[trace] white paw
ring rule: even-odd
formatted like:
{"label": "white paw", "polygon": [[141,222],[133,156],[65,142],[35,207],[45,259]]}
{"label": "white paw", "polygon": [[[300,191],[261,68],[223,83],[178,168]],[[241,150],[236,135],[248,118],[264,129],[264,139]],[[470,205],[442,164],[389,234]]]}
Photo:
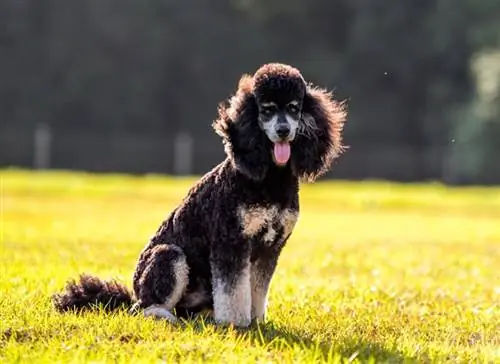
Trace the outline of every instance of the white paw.
{"label": "white paw", "polygon": [[245,328],[250,326],[252,322],[251,319],[241,318],[230,319],[226,318],[223,319],[219,318],[220,319],[215,318],[214,320],[218,325],[223,326],[231,326],[241,328]]}
{"label": "white paw", "polygon": [[135,302],[129,310],[129,314],[134,315],[138,313],[140,308],[140,304],[139,302]]}
{"label": "white paw", "polygon": [[178,322],[177,318],[170,311],[163,307],[158,305],[154,305],[147,307],[144,311],[144,316],[147,317],[153,317],[157,319],[165,319],[170,322],[174,323]]}
{"label": "white paw", "polygon": [[260,315],[262,316],[257,316],[253,317],[252,322],[259,323],[265,323],[266,321],[266,319],[265,315]]}

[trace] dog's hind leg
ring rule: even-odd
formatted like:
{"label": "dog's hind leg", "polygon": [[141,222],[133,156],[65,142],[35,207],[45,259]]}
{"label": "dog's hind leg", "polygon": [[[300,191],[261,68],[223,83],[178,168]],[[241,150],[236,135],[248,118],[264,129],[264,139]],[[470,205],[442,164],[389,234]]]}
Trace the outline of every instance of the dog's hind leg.
{"label": "dog's hind leg", "polygon": [[173,322],[177,321],[172,311],[182,297],[187,287],[189,277],[189,269],[186,261],[186,257],[181,248],[175,245],[156,245],[143,252],[138,265],[138,270],[134,277],[134,286],[136,295],[138,300],[136,307],[132,308],[135,310],[139,307],[144,309],[144,315],[164,319]]}

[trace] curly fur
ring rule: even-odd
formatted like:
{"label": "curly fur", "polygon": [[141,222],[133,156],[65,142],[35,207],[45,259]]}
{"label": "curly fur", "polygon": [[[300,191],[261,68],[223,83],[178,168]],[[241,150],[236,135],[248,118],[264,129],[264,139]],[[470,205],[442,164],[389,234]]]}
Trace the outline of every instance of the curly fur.
{"label": "curly fur", "polygon": [[[236,94],[218,107],[218,116],[212,127],[222,139],[227,157],[198,181],[189,191],[184,199],[163,222],[140,254],[133,278],[133,295],[124,287],[115,282],[106,282],[84,275],[79,282],[69,281],[65,292],[53,296],[55,308],[60,311],[88,308],[98,303],[105,304],[109,310],[134,304],[132,311],[140,311],[172,320],[171,310],[179,317],[185,317],[206,310],[212,310],[216,322],[247,326],[251,321],[264,318],[269,286],[281,252],[292,232],[299,215],[299,180],[313,181],[327,171],[333,161],[343,150],[341,134],[346,113],[342,104],[333,100],[330,93],[306,83],[298,70],[286,65],[272,63],[262,66],[253,76],[245,75],[240,79]],[[287,100],[292,97],[302,101],[302,116],[297,136],[291,143],[291,158],[285,166],[276,166],[271,155],[272,144],[258,124],[259,102],[266,100]]]}
{"label": "curly fur", "polygon": [[346,115],[344,104],[337,102],[332,99],[332,94],[323,89],[308,85],[304,99],[303,110],[302,129],[293,144],[294,148],[292,154],[294,171],[299,178],[312,182],[327,172],[332,163],[335,158],[339,157],[346,147],[342,145],[341,133]]}
{"label": "curly fur", "polygon": [[82,274],[78,283],[74,280],[67,282],[64,293],[53,295],[53,301],[55,308],[59,311],[79,311],[89,306],[100,306],[106,310],[111,311],[122,308],[131,306],[132,302],[132,295],[125,286],[115,281],[104,281],[96,277],[84,274]]}
{"label": "curly fur", "polygon": [[[334,159],[338,157],[346,149],[342,144],[342,132],[346,116],[345,104],[334,100],[331,92],[305,83],[299,71],[294,68],[278,64],[268,64],[260,68],[253,77],[245,74],[240,80],[236,94],[231,98],[228,106],[223,104],[219,105],[219,116],[213,125],[216,132],[222,137],[226,152],[236,168],[253,180],[262,180],[272,162],[269,152],[269,142],[255,123],[258,114],[257,97],[264,98],[274,95],[274,97],[289,94],[303,94],[303,114],[301,128],[299,135],[292,143],[292,168],[295,174],[299,179],[312,182],[328,171]],[[285,82],[292,79],[296,82]]]}

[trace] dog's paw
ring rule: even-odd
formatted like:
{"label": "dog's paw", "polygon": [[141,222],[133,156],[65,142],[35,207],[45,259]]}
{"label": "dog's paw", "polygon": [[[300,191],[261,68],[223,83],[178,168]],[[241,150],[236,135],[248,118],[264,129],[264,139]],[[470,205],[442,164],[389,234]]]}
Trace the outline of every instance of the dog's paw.
{"label": "dog's paw", "polygon": [[177,323],[178,319],[170,311],[163,307],[159,305],[153,305],[146,308],[143,313],[145,317],[152,317],[159,320],[162,319],[166,320],[172,323]]}
{"label": "dog's paw", "polygon": [[253,317],[252,320],[252,326],[257,325],[261,325],[266,323],[267,321],[266,317],[263,315],[261,316]]}
{"label": "dog's paw", "polygon": [[214,319],[214,322],[219,326],[223,327],[244,328],[242,329],[247,328],[251,325],[252,321],[249,319],[240,318],[236,319],[222,319],[218,318],[220,319]]}

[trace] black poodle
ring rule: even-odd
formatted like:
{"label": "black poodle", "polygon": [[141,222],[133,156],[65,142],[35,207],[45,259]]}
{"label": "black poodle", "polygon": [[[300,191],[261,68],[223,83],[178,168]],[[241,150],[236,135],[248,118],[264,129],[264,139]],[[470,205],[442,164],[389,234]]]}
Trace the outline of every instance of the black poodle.
{"label": "black poodle", "polygon": [[328,170],[332,162],[343,150],[341,135],[346,114],[343,104],[332,99],[330,93],[307,84],[298,70],[288,65],[273,63],[262,66],[253,76],[245,75],[240,80],[236,94],[230,99],[228,105],[220,104],[218,118],[213,124],[215,131],[222,137],[227,158],[204,176],[191,188],[186,197],[162,224],[141,253],[133,278],[134,295],[125,287],[114,281],[104,281],[92,276],[82,275],[79,282],[67,282],[66,291],[53,296],[54,307],[61,312],[89,308],[99,303],[109,310],[131,306],[130,311],[175,322],[179,317],[187,317],[205,310],[210,310],[216,323],[245,327],[255,320],[263,320],[266,312],[268,289],[281,252],[295,225],[299,214],[299,180],[313,181]]}

